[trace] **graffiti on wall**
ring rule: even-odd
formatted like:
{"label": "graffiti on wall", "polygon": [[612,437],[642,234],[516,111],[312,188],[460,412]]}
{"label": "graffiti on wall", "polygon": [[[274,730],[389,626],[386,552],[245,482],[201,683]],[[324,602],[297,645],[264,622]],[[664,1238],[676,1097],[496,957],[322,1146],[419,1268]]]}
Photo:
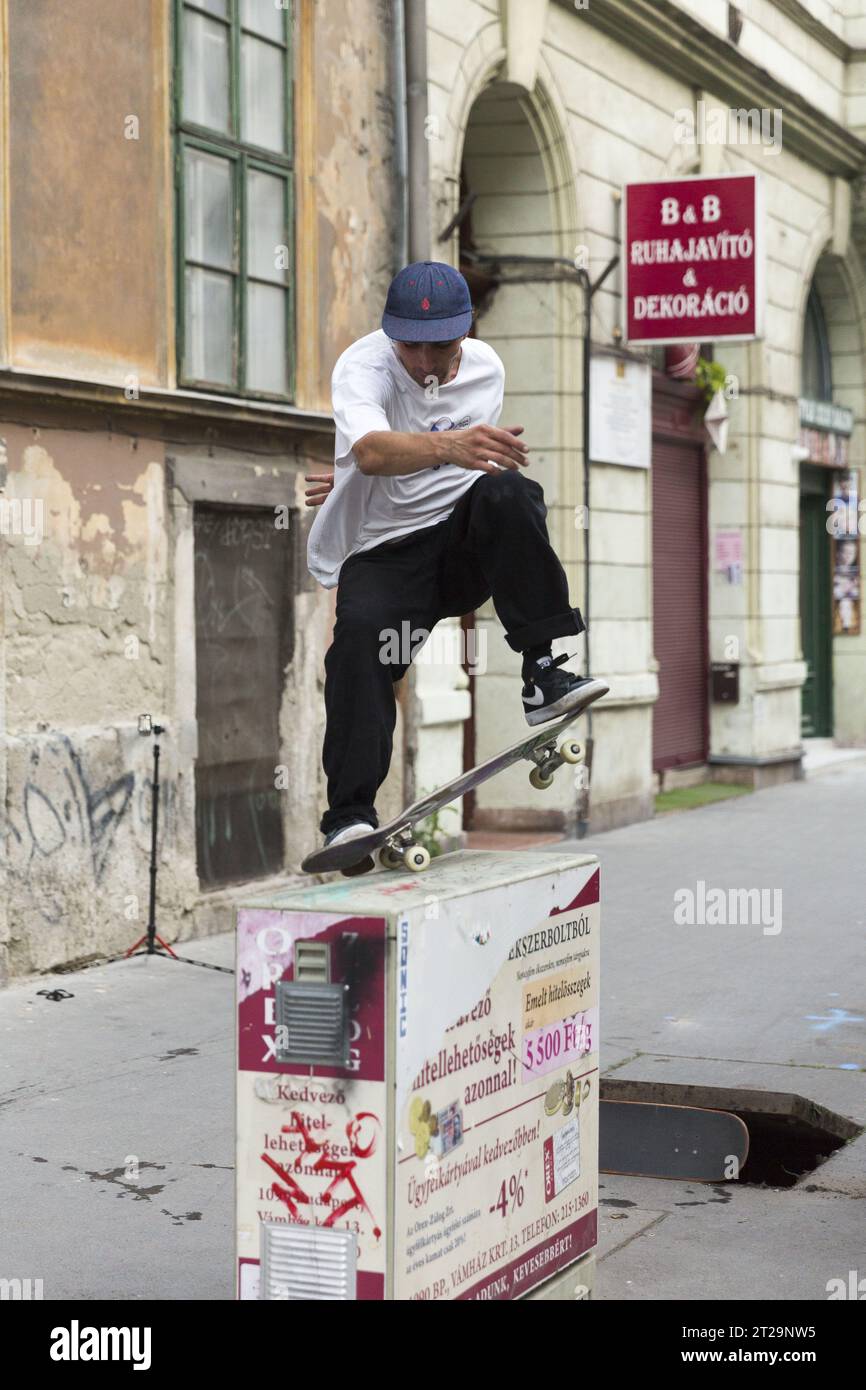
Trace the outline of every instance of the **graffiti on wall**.
{"label": "graffiti on wall", "polygon": [[[92,891],[105,883],[112,858],[119,854],[117,839],[121,826],[128,826],[140,848],[150,850],[151,779],[129,770],[101,782],[85,769],[85,761],[68,736],[58,735],[32,751],[24,780],[14,792],[10,786],[4,831],[13,901],[17,907],[34,907],[47,923],[60,923],[81,886]],[[175,788],[172,782],[160,783],[161,841],[170,829],[175,807]]]}

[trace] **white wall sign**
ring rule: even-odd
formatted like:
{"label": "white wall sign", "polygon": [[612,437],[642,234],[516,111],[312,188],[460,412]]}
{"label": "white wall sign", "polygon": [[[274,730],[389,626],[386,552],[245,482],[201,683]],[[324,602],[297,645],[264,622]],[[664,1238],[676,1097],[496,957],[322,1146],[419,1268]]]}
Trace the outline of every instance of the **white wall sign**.
{"label": "white wall sign", "polygon": [[598,354],[590,363],[590,457],[592,462],[609,463],[649,469],[651,456],[651,364]]}

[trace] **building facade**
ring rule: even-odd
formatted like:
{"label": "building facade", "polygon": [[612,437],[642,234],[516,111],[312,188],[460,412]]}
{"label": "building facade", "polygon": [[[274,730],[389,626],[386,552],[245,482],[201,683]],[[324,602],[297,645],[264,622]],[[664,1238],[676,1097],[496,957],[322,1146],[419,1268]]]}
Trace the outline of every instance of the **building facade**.
{"label": "building facade", "polygon": [[166,729],[161,738],[157,932],[171,940],[231,927],[232,885],[292,872],[314,842],[321,810],[322,664],[333,603],[306,575],[304,475],[332,459],[329,380],[333,362],[349,341],[368,330],[368,300],[381,300],[398,254],[392,56],[387,12],[372,0],[353,6],[350,35],[343,3],[232,0],[48,3],[3,0],[0,82],[0,405],[3,611],[2,752],[4,875],[0,976],[121,952],[143,934],[148,916],[154,739],[138,732],[142,713]]}
{"label": "building facade", "polygon": [[[864,446],[862,213],[866,7],[856,1],[751,0],[735,7],[724,0],[500,0],[428,6],[429,247],[482,276],[477,331],[498,349],[507,366],[506,422],[524,424],[550,508],[550,522],[576,597],[589,613],[592,673],[610,681],[611,693],[594,712],[589,826],[601,828],[651,814],[657,786],[707,776],[762,786],[801,775],[803,736],[823,736],[851,746],[866,744],[866,638],[859,620],[859,535],[830,532],[840,494],[855,495]],[[759,341],[699,345],[723,371],[729,428],[726,451],[715,449],[703,422],[707,398],[677,350],[629,348],[624,342],[621,193],[627,183],[739,171],[759,174],[765,202],[766,288],[764,331]],[[597,280],[616,256],[620,261],[592,298],[592,357],[650,363],[649,469],[590,462],[588,515],[584,511],[582,352],[585,300],[569,261]],[[455,667],[453,689],[462,691],[480,757],[519,735],[514,663],[491,608],[478,616],[487,640],[487,674],[473,678]],[[564,779],[540,804],[516,772],[480,789],[472,816],[475,827],[574,825],[585,816],[580,789]],[[420,717],[418,765],[455,746],[435,718],[444,675],[419,672],[421,690],[432,688],[433,717]]]}
{"label": "building facade", "polygon": [[[866,167],[866,0],[438,0],[147,0],[122,7],[108,0],[0,0],[0,391],[3,865],[0,976],[121,952],[147,924],[154,737],[139,732],[142,714],[162,726],[157,929],[175,940],[230,927],[238,885],[296,873],[321,814],[322,663],[333,619],[333,595],[315,589],[305,570],[304,474],[331,460],[330,369],[348,342],[377,326],[389,276],[404,260],[442,259],[464,268],[478,309],[475,331],[494,345],[508,369],[504,424],[523,424],[573,595],[589,620],[589,665],[612,689],[591,717],[591,775],[560,776],[542,798],[517,771],[494,780],[441,820],[441,829],[599,829],[650,816],[658,784],[706,775],[763,785],[800,775],[804,735],[866,745],[866,636],[861,625],[859,503],[864,471],[864,171]],[[727,449],[714,448],[704,423],[707,400],[687,354],[624,342],[621,189],[642,180],[757,171],[764,190],[767,287],[764,334],[757,342],[698,345],[724,373]],[[523,731],[518,663],[491,608],[447,626],[403,685],[394,764],[379,805],[382,816],[502,747]],[[651,373],[642,467],[584,460],[586,285],[603,275],[588,317],[593,363]],[[567,649],[588,663],[585,638]]]}

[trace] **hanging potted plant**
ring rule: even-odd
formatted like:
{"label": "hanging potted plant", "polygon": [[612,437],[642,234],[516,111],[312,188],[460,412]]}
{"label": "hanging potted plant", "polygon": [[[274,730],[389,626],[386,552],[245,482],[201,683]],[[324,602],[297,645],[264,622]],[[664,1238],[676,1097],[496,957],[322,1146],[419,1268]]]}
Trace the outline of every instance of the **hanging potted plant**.
{"label": "hanging potted plant", "polygon": [[695,376],[697,383],[703,392],[707,407],[704,413],[704,424],[718,452],[723,455],[726,451],[729,419],[725,391],[728,375],[724,366],[717,361],[708,359],[701,356],[698,360]]}

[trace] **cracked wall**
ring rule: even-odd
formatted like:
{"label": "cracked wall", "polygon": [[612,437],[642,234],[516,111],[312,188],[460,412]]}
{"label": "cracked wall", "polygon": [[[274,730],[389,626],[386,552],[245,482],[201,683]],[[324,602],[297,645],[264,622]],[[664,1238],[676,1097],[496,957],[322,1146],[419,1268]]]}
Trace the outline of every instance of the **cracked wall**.
{"label": "cracked wall", "polygon": [[[8,468],[5,496],[41,506],[41,537],[9,533],[4,537],[6,788],[3,832],[8,890],[4,950],[6,972],[15,974],[125,948],[145,929],[148,898],[147,868],[151,833],[151,745],[136,731],[139,712],[163,713],[170,706],[171,632],[163,618],[169,581],[163,483],[164,446],[120,436],[8,425],[4,427]],[[172,744],[167,745],[162,773],[160,845],[163,863],[160,899],[175,904],[184,876],[170,847],[174,840],[181,787]]]}

